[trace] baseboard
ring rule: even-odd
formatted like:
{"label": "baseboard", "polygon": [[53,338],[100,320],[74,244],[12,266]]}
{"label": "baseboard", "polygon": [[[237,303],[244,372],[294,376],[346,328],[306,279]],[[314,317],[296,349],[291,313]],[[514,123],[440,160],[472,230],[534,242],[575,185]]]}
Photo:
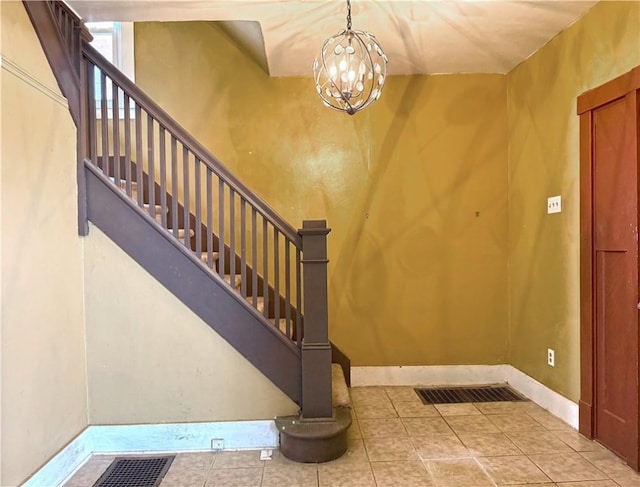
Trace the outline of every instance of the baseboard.
{"label": "baseboard", "polygon": [[24,483],[22,487],[49,487],[61,485],[81,467],[92,454],[176,452],[195,451],[212,451],[212,439],[223,439],[223,450],[256,449],[274,449],[278,447],[278,433],[273,420],[258,421],[134,425],[90,426],[86,429],[28,480]]}
{"label": "baseboard", "polygon": [[413,385],[462,385],[483,384],[507,382],[509,365],[455,365],[453,366],[385,366],[351,367],[351,374],[352,387],[359,386],[390,386]]}
{"label": "baseboard", "polygon": [[465,385],[507,383],[522,394],[567,423],[574,428],[578,430],[579,420],[579,405],[568,399],[510,365],[467,365],[445,366],[389,366],[351,367],[352,387],[361,386]]}
{"label": "baseboard", "polygon": [[556,392],[514,367],[509,366],[507,382],[511,386],[536,403],[556,416],[561,419],[575,429],[578,429],[579,423],[579,405]]}

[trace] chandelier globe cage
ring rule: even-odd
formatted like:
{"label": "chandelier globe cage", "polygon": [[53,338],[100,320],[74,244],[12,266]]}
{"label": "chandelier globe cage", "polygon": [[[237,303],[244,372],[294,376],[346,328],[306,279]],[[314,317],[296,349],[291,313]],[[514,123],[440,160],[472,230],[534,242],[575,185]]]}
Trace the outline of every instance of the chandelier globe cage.
{"label": "chandelier globe cage", "polygon": [[317,92],[325,105],[333,109],[353,115],[379,99],[386,80],[388,59],[374,35],[368,32],[352,29],[351,18],[351,2],[347,0],[347,28],[324,41],[320,55],[313,63],[314,80]]}

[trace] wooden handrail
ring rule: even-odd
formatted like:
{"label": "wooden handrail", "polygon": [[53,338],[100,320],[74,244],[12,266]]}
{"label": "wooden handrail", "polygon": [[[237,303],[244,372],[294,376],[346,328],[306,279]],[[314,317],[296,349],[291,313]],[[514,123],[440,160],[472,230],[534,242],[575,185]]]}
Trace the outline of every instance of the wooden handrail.
{"label": "wooden handrail", "polygon": [[165,111],[156,104],[146,93],[130,80],[91,46],[85,43],[83,47],[83,53],[89,60],[103,71],[139,105],[161,125],[179,139],[193,154],[231,187],[241,197],[245,200],[263,216],[267,219],[298,248],[302,248],[301,234],[264,201],[256,195],[234,175],[212,154]]}

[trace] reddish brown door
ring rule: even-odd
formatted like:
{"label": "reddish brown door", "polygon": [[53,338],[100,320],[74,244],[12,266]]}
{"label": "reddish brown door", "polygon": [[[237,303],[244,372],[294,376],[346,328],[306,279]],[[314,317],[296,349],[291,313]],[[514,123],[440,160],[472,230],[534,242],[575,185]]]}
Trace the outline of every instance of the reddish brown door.
{"label": "reddish brown door", "polygon": [[638,185],[636,144],[637,130],[634,113],[635,97],[627,96],[593,110],[593,240],[595,345],[594,350],[594,437],[633,465],[638,455],[638,236]]}

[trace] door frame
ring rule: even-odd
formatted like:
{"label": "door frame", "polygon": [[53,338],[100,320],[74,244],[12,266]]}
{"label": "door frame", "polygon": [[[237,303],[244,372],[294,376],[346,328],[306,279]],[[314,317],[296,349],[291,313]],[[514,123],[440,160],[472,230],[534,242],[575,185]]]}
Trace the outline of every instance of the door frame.
{"label": "door frame", "polygon": [[[593,161],[592,157],[593,141],[593,110],[616,100],[629,96],[636,107],[640,107],[640,100],[638,95],[640,88],[640,65],[630,71],[600,86],[581,94],[577,99],[577,112],[580,118],[580,365],[581,389],[579,405],[579,431],[589,438],[593,438],[595,431],[595,410],[594,403],[596,382],[595,377],[595,301],[594,297],[595,271],[593,250],[594,246],[593,219]],[[627,459],[628,464],[636,470],[640,467],[637,453],[633,458]],[[637,159],[640,167],[640,143],[636,141]],[[638,384],[640,384],[640,369],[638,371]],[[638,439],[639,432],[635,431],[635,438]],[[640,228],[640,213],[637,227]],[[636,140],[640,140],[640,131]],[[640,191],[640,180],[637,185]]]}

